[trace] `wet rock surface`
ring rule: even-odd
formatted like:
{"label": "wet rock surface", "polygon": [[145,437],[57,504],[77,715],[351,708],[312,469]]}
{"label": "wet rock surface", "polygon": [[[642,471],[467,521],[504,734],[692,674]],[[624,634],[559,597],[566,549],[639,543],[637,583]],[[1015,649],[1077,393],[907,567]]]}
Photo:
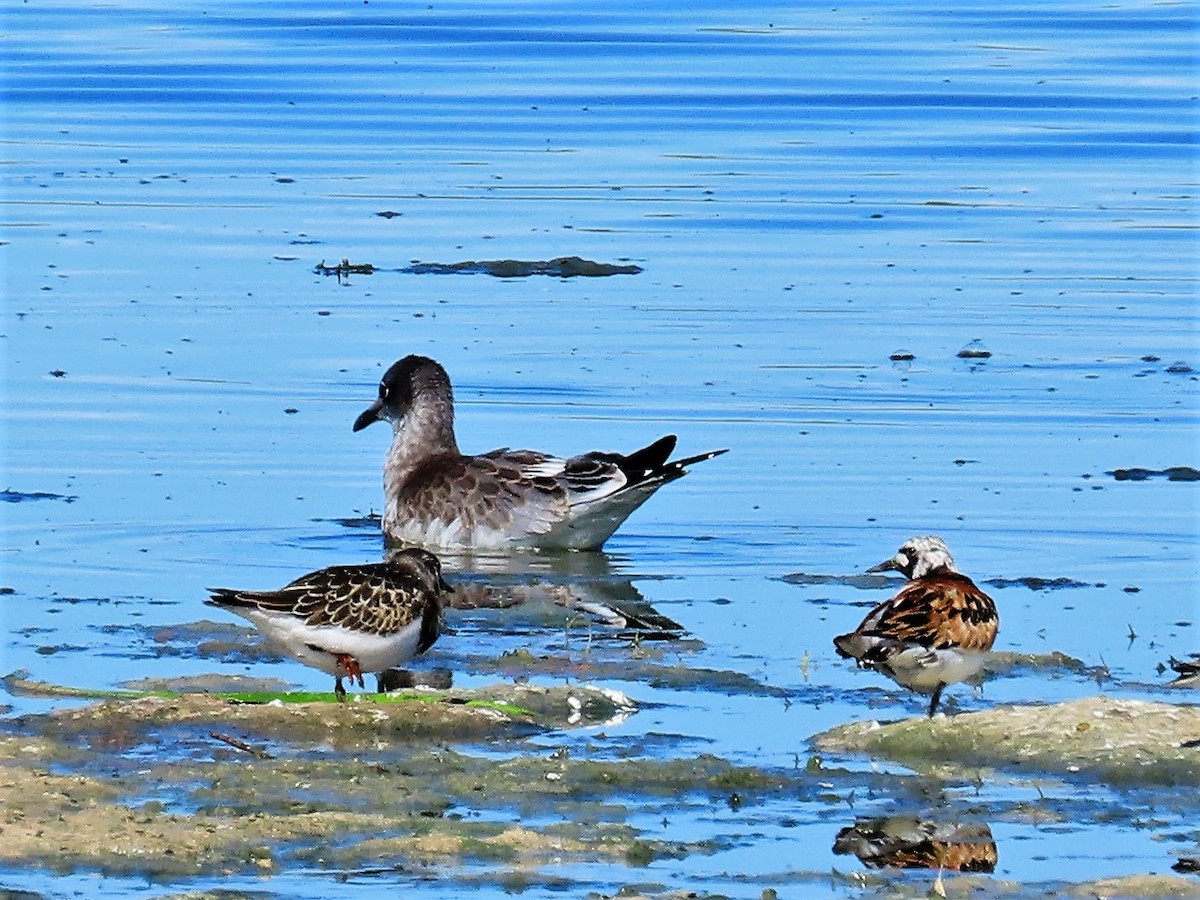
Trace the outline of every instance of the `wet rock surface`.
{"label": "wet rock surface", "polygon": [[965,766],[1088,776],[1113,784],[1200,785],[1200,748],[1193,743],[1200,734],[1200,707],[1097,696],[1050,706],[1005,706],[986,711],[925,719],[910,719],[884,724],[873,721],[846,724],[813,737],[814,744],[824,751],[869,753],[918,766],[938,765]]}

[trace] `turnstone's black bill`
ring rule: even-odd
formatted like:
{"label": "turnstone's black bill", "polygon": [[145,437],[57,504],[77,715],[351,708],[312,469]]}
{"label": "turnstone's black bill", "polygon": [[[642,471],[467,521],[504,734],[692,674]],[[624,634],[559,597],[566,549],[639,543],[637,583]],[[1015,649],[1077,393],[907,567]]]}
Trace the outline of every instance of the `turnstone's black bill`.
{"label": "turnstone's black bill", "polygon": [[346,693],[342,680],[345,676],[363,686],[363,672],[381,672],[403,663],[432,646],[440,633],[441,593],[451,589],[442,578],[440,562],[433,554],[421,549],[406,549],[393,554],[386,563],[330,567],[307,574],[276,591],[249,591],[213,588],[208,603],[249,619],[278,648],[300,662],[334,675],[337,698],[344,701]]}
{"label": "turnstone's black bill", "polygon": [[867,866],[873,868],[920,868],[967,872],[993,872],[998,860],[997,846],[989,827],[984,823],[961,824],[955,823],[940,824],[909,817],[863,818],[838,833],[833,848],[834,854],[854,854]]}
{"label": "turnstone's black bill", "polygon": [[860,667],[873,668],[913,691],[932,695],[928,715],[934,716],[944,687],[977,676],[997,634],[999,617],[993,600],[964,575],[955,570],[953,558],[941,537],[927,536],[909,539],[894,557],[867,571],[897,570],[910,579],[893,598],[877,606],[852,633],[836,636],[834,643],[839,655],[855,659]]}
{"label": "turnstone's black bill", "polygon": [[726,452],[719,450],[669,462],[677,440],[672,434],[628,455],[595,451],[564,459],[539,451],[500,449],[472,457],[460,453],[455,436],[452,386],[444,368],[431,358],[410,355],[392,365],[380,382],[378,398],[353,424],[356,432],[379,420],[391,422],[395,434],[384,464],[385,507],[381,524],[387,539],[394,544],[449,550],[492,550],[513,547],[544,549],[598,549],[630,514],[663,485],[684,475],[688,467]]}

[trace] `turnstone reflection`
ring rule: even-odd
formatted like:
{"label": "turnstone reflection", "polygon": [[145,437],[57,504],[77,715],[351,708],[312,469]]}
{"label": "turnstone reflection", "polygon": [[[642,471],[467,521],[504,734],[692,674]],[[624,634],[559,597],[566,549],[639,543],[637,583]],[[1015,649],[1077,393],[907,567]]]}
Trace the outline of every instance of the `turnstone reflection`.
{"label": "turnstone reflection", "polygon": [[453,393],[445,368],[430,358],[410,355],[393,364],[381,379],[377,400],[354,421],[354,432],[382,419],[392,425],[395,434],[384,464],[385,504],[381,527],[390,543],[448,550],[491,550],[517,546],[541,549],[599,549],[629,515],[663,485],[684,475],[687,467],[726,452],[719,450],[669,462],[677,438],[670,434],[628,455],[595,451],[565,459],[538,451],[501,449],[474,456],[461,454],[455,437]]}
{"label": "turnstone reflection", "polygon": [[832,850],[836,854],[854,854],[869,868],[920,868],[967,872],[993,872],[998,860],[997,846],[989,827],[984,823],[962,824],[954,823],[940,824],[910,817],[899,816],[883,818],[861,818],[838,833]]}
{"label": "turnstone reflection", "polygon": [[866,571],[871,572],[897,570],[910,579],[893,598],[877,606],[853,632],[833,639],[839,655],[857,660],[858,665],[879,671],[910,690],[932,695],[927,715],[933,717],[945,686],[971,678],[980,672],[986,652],[992,647],[998,630],[998,615],[994,602],[967,577],[956,570],[952,556],[941,537],[928,536],[909,539],[894,557]]}
{"label": "turnstone reflection", "polygon": [[1200,654],[1191,654],[1191,658],[1187,660],[1179,660],[1172,656],[1169,661],[1170,667],[1177,673],[1177,677],[1168,685],[1172,687],[1181,687],[1200,688]]}
{"label": "turnstone reflection", "polygon": [[452,590],[442,578],[440,562],[431,552],[413,548],[394,553],[387,562],[363,565],[335,566],[309,573],[276,591],[212,589],[208,603],[247,618],[275,645],[297,661],[334,675],[337,699],[345,700],[344,676],[363,687],[363,672],[380,672],[401,664],[432,646],[440,634],[441,592]]}

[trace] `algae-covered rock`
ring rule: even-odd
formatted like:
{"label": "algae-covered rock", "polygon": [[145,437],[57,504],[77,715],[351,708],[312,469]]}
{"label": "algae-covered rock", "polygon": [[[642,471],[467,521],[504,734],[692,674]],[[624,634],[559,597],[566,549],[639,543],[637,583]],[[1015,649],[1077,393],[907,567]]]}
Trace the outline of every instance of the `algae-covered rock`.
{"label": "algae-covered rock", "polygon": [[947,763],[962,766],[1090,775],[1115,784],[1200,785],[1200,748],[1191,743],[1200,737],[1200,707],[1131,700],[1119,700],[1101,696],[1045,706],[1002,706],[991,710],[945,717],[917,718],[884,724],[872,721],[846,724],[814,736],[813,743],[825,752],[865,752],[908,763]]}
{"label": "algae-covered rock", "polygon": [[617,723],[635,712],[635,703],[621,693],[590,686],[544,687],[503,684],[472,690],[435,691],[426,690],[380,695],[351,695],[349,702],[337,703],[332,693],[260,695],[195,693],[188,691],[105,691],[81,692],[9,676],[8,688],[34,694],[102,698],[100,702],[81,707],[57,709],[47,717],[55,734],[85,737],[120,735],[123,743],[136,743],[143,734],[174,728],[235,727],[262,740],[320,742],[343,750],[380,741],[478,739],[513,731]]}
{"label": "algae-covered rock", "polygon": [[1193,879],[1188,879],[1181,876],[1149,874],[1106,879],[1071,886],[1066,892],[1069,896],[1077,897],[1098,898],[1177,897],[1196,897],[1200,892],[1200,885]]}

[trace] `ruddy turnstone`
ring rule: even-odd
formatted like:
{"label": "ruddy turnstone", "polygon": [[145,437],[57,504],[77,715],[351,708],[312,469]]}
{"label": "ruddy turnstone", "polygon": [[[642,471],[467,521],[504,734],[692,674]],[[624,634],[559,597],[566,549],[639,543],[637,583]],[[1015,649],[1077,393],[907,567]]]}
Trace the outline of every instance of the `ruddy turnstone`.
{"label": "ruddy turnstone", "polygon": [[354,421],[354,432],[380,420],[390,422],[395,434],[384,464],[385,506],[381,525],[388,542],[447,550],[493,550],[515,547],[543,549],[599,549],[623,521],[661,486],[684,475],[687,467],[726,452],[719,450],[668,462],[677,440],[672,434],[628,455],[595,451],[564,459],[539,451],[500,449],[474,456],[461,454],[455,437],[453,396],[450,379],[442,366],[430,358],[410,355],[393,364],[381,379],[377,400]]}
{"label": "ruddy turnstone", "polygon": [[993,872],[998,860],[997,845],[987,824],[941,824],[909,817],[898,816],[885,818],[862,818],[838,833],[832,850],[836,854],[854,854],[869,868],[921,868],[968,872]]}
{"label": "ruddy turnstone", "polygon": [[873,668],[913,691],[932,695],[928,715],[933,717],[945,686],[971,678],[981,670],[986,652],[992,647],[998,630],[998,613],[992,599],[955,568],[952,556],[941,537],[927,536],[908,540],[894,557],[866,571],[871,572],[897,570],[910,579],[893,598],[877,606],[853,632],[833,639],[839,655],[855,659],[860,667]]}
{"label": "ruddy turnstone", "polygon": [[208,603],[249,619],[271,642],[295,660],[334,675],[338,701],[346,699],[343,676],[363,687],[363,672],[383,672],[432,647],[440,632],[441,592],[453,590],[443,581],[439,559],[425,550],[411,548],[395,553],[384,563],[330,567],[310,573],[275,591],[212,589]]}

